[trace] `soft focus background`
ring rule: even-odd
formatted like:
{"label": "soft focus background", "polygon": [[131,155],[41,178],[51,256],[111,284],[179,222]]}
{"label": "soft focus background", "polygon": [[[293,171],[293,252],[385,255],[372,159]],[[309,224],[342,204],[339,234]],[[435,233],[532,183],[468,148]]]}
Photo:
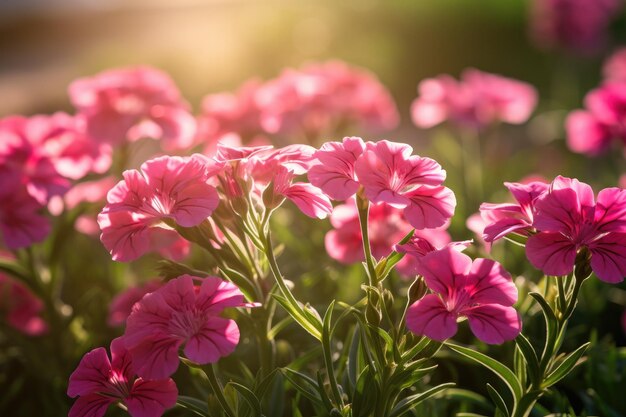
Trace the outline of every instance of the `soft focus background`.
{"label": "soft focus background", "polygon": [[[410,120],[410,108],[419,80],[445,73],[457,77],[467,66],[525,81],[538,88],[540,102],[530,121],[522,126],[502,126],[483,139],[484,194],[461,203],[451,229],[454,239],[474,237],[465,226],[466,217],[476,211],[481,201],[504,201],[508,196],[501,183],[539,174],[549,180],[558,174],[578,178],[598,188],[616,186],[620,175],[626,172],[621,147],[595,158],[574,154],[566,147],[563,123],[568,111],[582,107],[583,95],[600,83],[602,62],[615,48],[626,44],[626,20],[622,14],[613,21],[608,42],[590,55],[555,49],[541,49],[529,34],[529,2],[521,0],[394,0],[303,1],[240,0],[0,0],[0,117],[72,110],[65,89],[72,80],[110,68],[141,64],[156,66],[170,74],[197,113],[202,97],[212,92],[233,91],[249,78],[273,79],[284,67],[298,67],[308,62],[339,59],[374,72],[391,92],[402,118],[398,129],[368,140],[386,138],[411,144],[418,153],[436,158],[449,173],[449,185],[462,200],[463,173],[457,170],[460,150],[452,132],[444,128],[418,129]],[[626,345],[626,339],[620,319],[626,304],[625,285],[609,286],[594,279],[586,283],[571,335],[579,341],[592,337],[600,341],[591,352],[591,360],[563,385],[562,392],[548,396],[544,403],[566,411],[570,403],[577,410],[587,407],[600,415],[617,416],[626,414],[626,404],[619,387],[626,383],[626,357],[614,347]],[[105,344],[115,335],[102,321],[108,300],[122,284],[105,282],[108,269],[132,269],[125,265],[109,266],[87,273],[94,260],[111,258],[99,247],[90,260],[71,260],[71,269],[86,276],[77,288],[68,290],[65,301],[69,303],[91,289],[91,305],[82,299],[85,322],[80,324],[95,334],[76,349],[75,357],[60,365],[56,378],[23,376],[23,370],[31,367],[18,363],[20,355],[4,335],[0,339],[0,415],[13,415],[8,410],[23,409],[22,416],[44,408],[48,415],[63,415],[57,411],[72,402],[58,394],[80,355],[94,346]],[[280,237],[287,249],[305,261],[285,264],[287,274],[308,272],[303,277],[302,293],[313,287],[321,305],[334,296],[349,301],[355,298],[361,278],[357,269],[345,268],[345,275],[318,271],[321,259],[328,259],[322,248],[323,233],[307,223]],[[484,392],[483,379],[468,377],[468,368],[443,363],[444,378],[456,378],[465,386]],[[507,246],[516,255],[502,261],[514,273],[522,273],[520,251]],[[44,392],[54,378],[56,398],[36,397],[30,410],[23,402]],[[297,245],[302,235],[317,239],[319,254]],[[351,293],[341,280],[346,276],[356,289]],[[332,278],[321,289],[321,277]],[[89,323],[89,310],[99,322]]]}

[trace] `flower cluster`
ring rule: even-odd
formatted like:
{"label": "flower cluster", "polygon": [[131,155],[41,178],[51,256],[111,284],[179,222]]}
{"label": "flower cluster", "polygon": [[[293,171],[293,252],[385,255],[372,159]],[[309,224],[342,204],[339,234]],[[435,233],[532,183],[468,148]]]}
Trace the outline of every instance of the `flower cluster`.
{"label": "flower cluster", "polygon": [[423,128],[429,128],[446,121],[464,127],[481,128],[499,121],[514,124],[520,124],[528,120],[537,103],[537,92],[532,86],[526,83],[501,76],[484,72],[474,69],[467,69],[462,73],[460,81],[448,75],[441,75],[421,81],[418,86],[418,98],[414,100],[411,109],[412,119],[416,126]]}
{"label": "flower cluster", "polygon": [[493,241],[513,232],[529,236],[526,245],[526,254],[531,263],[548,275],[567,275],[573,271],[577,255],[584,248],[591,253],[590,267],[601,280],[611,283],[621,282],[626,274],[626,191],[619,188],[607,188],[600,191],[596,199],[590,186],[577,180],[558,176],[548,185],[540,183],[520,184],[506,184],[518,202],[509,204],[483,204],[480,212],[488,224],[484,232],[485,241]]}
{"label": "flower cluster", "polygon": [[226,93],[214,94],[204,97],[201,114],[198,119],[198,137],[212,150],[218,141],[231,145],[262,141],[270,134],[286,138],[299,136],[312,141],[330,133],[349,127],[358,128],[373,133],[391,130],[397,126],[399,118],[395,104],[385,87],[370,73],[362,69],[351,67],[341,61],[331,61],[323,63],[310,64],[298,69],[286,69],[279,76],[264,83],[253,80],[243,85],[236,94]]}

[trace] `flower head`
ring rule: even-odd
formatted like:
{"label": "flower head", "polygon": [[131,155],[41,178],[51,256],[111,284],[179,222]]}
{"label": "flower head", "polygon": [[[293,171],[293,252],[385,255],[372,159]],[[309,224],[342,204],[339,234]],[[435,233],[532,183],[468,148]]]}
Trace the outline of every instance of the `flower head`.
{"label": "flower head", "polygon": [[116,327],[125,324],[126,320],[131,313],[133,305],[142,299],[144,295],[155,291],[163,285],[160,279],[153,279],[141,285],[133,286],[128,288],[114,297],[109,304],[107,324],[112,327]]}
{"label": "flower head", "polygon": [[621,282],[626,274],[626,190],[618,188],[607,188],[600,191],[596,200],[590,186],[577,180],[558,176],[551,184],[549,190],[536,200],[533,226],[540,232],[530,237],[526,245],[526,254],[531,263],[548,275],[565,275],[572,272],[577,254],[582,247],[588,249],[591,254],[591,268],[601,280],[612,283]]}
{"label": "flower head", "polygon": [[101,239],[106,248],[111,252],[114,260],[127,261],[137,258],[152,248],[170,245],[174,241],[169,239],[163,246],[156,241],[163,237],[163,230],[170,232],[172,240],[176,235],[166,223],[171,222],[183,227],[192,227],[200,224],[213,213],[219,202],[219,198],[215,187],[210,184],[211,177],[221,170],[221,165],[210,161],[198,154],[188,158],[164,156],[147,161],[141,167],[141,171],[131,170],[124,172],[124,179],[108,192],[106,205],[98,217],[98,222],[102,231]]}
{"label": "flower head", "polygon": [[517,312],[512,306],[517,301],[517,290],[509,275],[498,262],[486,259],[473,260],[449,246],[440,250],[428,253],[422,258],[418,268],[419,274],[423,276],[427,285],[433,292],[420,299],[410,306],[407,312],[407,328],[414,333],[426,336],[434,340],[443,341],[455,335],[457,331],[457,322],[459,318],[467,318],[471,329],[475,336],[486,343],[499,344],[515,338],[521,332],[521,321]]}
{"label": "flower head", "polygon": [[36,296],[32,292],[29,288],[19,281],[4,274],[0,274],[0,310],[5,314],[4,318],[9,325],[23,333],[32,336],[42,335],[48,331],[48,326],[40,316],[43,309],[43,302]]}
{"label": "flower head", "polygon": [[167,74],[154,68],[146,67],[134,67],[108,70],[91,77],[87,77],[76,80],[69,87],[70,99],[81,115],[86,121],[88,134],[97,140],[114,144],[146,138],[162,140],[164,149],[180,149],[189,147],[193,144],[196,128],[194,117],[189,113],[187,104],[182,98],[175,84]]}
{"label": "flower head", "polygon": [[70,375],[67,394],[71,397],[79,397],[70,410],[69,417],[102,417],[110,405],[119,401],[123,403],[132,417],[160,417],[165,410],[174,406],[179,394],[173,379],[164,379],[150,380],[135,377],[134,367],[129,354],[121,337],[113,340],[110,347],[111,355],[111,361],[107,355],[106,349],[102,347],[97,348],[84,355],[75,371]]}
{"label": "flower head", "polygon": [[[235,285],[216,277],[201,278],[184,275],[170,281],[162,287],[146,295],[134,306],[131,314],[128,318],[124,337],[125,343],[133,358],[133,363],[138,375],[147,378],[165,378],[174,373],[179,365],[179,349],[183,347],[184,356],[194,362],[201,364],[214,363],[222,356],[226,356],[233,352],[239,341],[240,334],[236,322],[219,316],[225,308],[246,306],[243,295]],[[194,279],[199,280],[199,285],[194,285]]]}

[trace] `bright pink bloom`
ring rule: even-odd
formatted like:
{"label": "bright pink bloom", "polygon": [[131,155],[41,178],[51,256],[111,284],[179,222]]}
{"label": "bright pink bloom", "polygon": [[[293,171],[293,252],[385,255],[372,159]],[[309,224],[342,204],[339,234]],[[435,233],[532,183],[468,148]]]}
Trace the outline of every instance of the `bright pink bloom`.
{"label": "bright pink bloom", "polygon": [[590,186],[577,180],[559,176],[552,183],[549,190],[535,201],[535,211],[533,225],[540,233],[531,236],[526,245],[527,257],[532,264],[548,275],[565,275],[572,272],[577,253],[584,246],[591,252],[591,268],[601,280],[612,283],[621,282],[626,274],[626,191],[619,188],[609,188],[601,190],[595,201],[593,191]]}
{"label": "bright pink bloom", "polygon": [[438,163],[429,158],[411,155],[412,149],[409,145],[391,142],[384,140],[376,143],[368,142],[362,156],[356,161],[355,169],[359,182],[364,188],[367,198],[374,203],[384,202],[394,207],[404,209],[404,216],[413,227],[417,229],[441,227],[452,215],[457,202],[451,190],[440,185],[447,175]]}
{"label": "bright pink bloom", "polygon": [[458,125],[480,128],[499,121],[514,124],[520,124],[528,120],[537,103],[537,91],[530,85],[523,82],[473,69],[467,69],[463,73],[459,81],[447,75],[441,75],[437,77],[423,80],[418,87],[418,98],[413,102],[411,110],[413,121],[418,127],[429,128],[448,120]]}
{"label": "bright pink bloom", "polygon": [[487,259],[478,259],[474,260],[450,247],[441,250],[431,252],[422,257],[418,267],[419,274],[423,276],[427,285],[434,293],[426,295],[410,306],[407,312],[407,328],[414,333],[426,336],[434,340],[443,341],[455,335],[457,331],[457,320],[466,316],[473,334],[485,343],[498,344],[514,339],[521,332],[521,321],[517,312],[512,306],[517,300],[517,290],[509,275],[498,262]]}
{"label": "bright pink bloom", "polygon": [[[240,333],[235,321],[219,317],[225,308],[246,306],[243,295],[235,285],[216,277],[201,278],[183,275],[166,283],[163,287],[144,296],[134,307],[128,319],[124,339],[133,359],[133,365],[140,376],[147,378],[164,378],[174,373],[179,365],[179,349],[183,346],[184,355],[193,362],[200,364],[215,363],[220,357],[232,354],[239,341]],[[201,285],[194,285],[194,279],[199,280]]]}
{"label": "bright pink bloom", "polygon": [[300,182],[293,183],[294,173],[283,166],[280,166],[275,173],[273,194],[279,196],[285,197],[292,201],[303,213],[309,217],[323,219],[327,217],[333,210],[332,204],[327,196],[318,188],[308,183]]}
{"label": "bright pink bloom", "polygon": [[536,199],[548,190],[549,184],[538,181],[533,181],[525,184],[504,182],[504,184],[509,190],[515,199],[517,203],[505,203],[501,204],[487,203],[480,204],[480,213],[485,225],[483,232],[483,237],[486,242],[492,242],[502,238],[508,234],[514,232],[519,234],[528,235],[533,231],[534,206]]}
{"label": "bright pink bloom", "polygon": [[603,74],[606,80],[613,81],[622,82],[626,81],[626,48],[622,47],[614,52],[610,57],[605,60],[603,67]]}
{"label": "bright pink bloom", "polygon": [[610,24],[617,16],[623,4],[618,0],[533,0],[531,10],[531,34],[537,45],[542,48],[551,48],[560,47],[577,54],[586,55],[595,53],[607,43],[607,35]]}
{"label": "bright pink bloom", "polygon": [[333,61],[325,63],[308,65],[299,70],[287,69],[279,77],[264,84],[256,94],[257,104],[261,110],[261,125],[268,133],[286,135],[301,134],[308,138],[318,138],[339,128],[354,125],[371,132],[377,132],[393,129],[397,124],[399,119],[396,107],[389,93],[372,74],[364,70],[351,67],[339,61]]}
{"label": "bright pink bloom", "polygon": [[626,143],[626,129],[623,124],[626,117],[626,82],[608,82],[600,87],[589,92],[585,98],[585,104],[586,110],[576,110],[570,113],[566,121],[567,141],[569,148],[574,152],[586,154],[593,156],[606,152],[614,139],[619,139]]}
{"label": "bright pink bloom", "polygon": [[[472,242],[471,240],[455,242],[450,242],[450,237],[447,233],[436,229],[432,229],[433,234],[429,235],[427,230],[416,231],[408,242],[404,244],[394,246],[394,250],[400,253],[404,253],[405,256],[397,267],[400,273],[407,276],[417,275],[419,272],[419,265],[424,256],[432,252],[443,249],[445,247],[449,247],[460,252],[464,250],[470,246]],[[433,240],[432,237],[439,237],[439,240]],[[437,236],[437,232],[446,234]],[[445,239],[440,238],[445,236]]]}
{"label": "bright pink bloom", "polygon": [[20,174],[15,171],[10,171],[6,172],[0,167],[0,235],[5,246],[10,249],[16,249],[30,246],[32,244],[44,240],[50,231],[50,224],[47,218],[39,213],[44,209],[37,201],[22,188],[19,182]]}
{"label": "bright pink bloom", "polygon": [[318,162],[308,172],[308,178],[311,183],[321,189],[331,198],[337,200],[345,200],[356,193],[359,187],[358,180],[354,171],[356,161],[363,153],[365,149],[365,144],[361,138],[357,137],[345,137],[342,142],[326,142],[321,147],[314,155]]}
{"label": "bright pink bloom", "polygon": [[195,119],[189,112],[189,106],[183,99],[174,83],[166,73],[151,67],[135,67],[109,70],[90,77],[82,78],[75,81],[69,87],[70,99],[79,112],[86,119],[88,135],[100,141],[115,144],[147,138],[162,140],[163,148],[169,150],[189,148],[193,143],[196,129]]}
{"label": "bright pink bloom", "polygon": [[212,214],[220,201],[215,187],[209,184],[209,180],[222,169],[222,165],[209,161],[198,154],[188,158],[163,156],[146,162],[141,166],[141,171],[131,170],[124,172],[124,180],[120,181],[108,194],[107,199],[108,203],[98,217],[98,222],[102,231],[101,239],[106,248],[111,252],[114,260],[127,261],[135,259],[154,248],[152,240],[163,235],[163,228],[173,237],[176,235],[166,221],[185,227],[197,226]]}
{"label": "bright pink bloom", "polygon": [[142,299],[144,295],[155,291],[163,285],[162,281],[159,279],[154,279],[139,285],[130,287],[115,296],[111,301],[109,305],[109,312],[107,320],[107,324],[112,327],[116,327],[125,324],[126,320],[131,313],[133,305]]}
{"label": "bright pink bloom", "polygon": [[117,338],[112,341],[110,346],[111,356],[110,360],[104,347],[99,347],[85,354],[75,371],[70,376],[67,394],[71,397],[79,397],[70,410],[69,417],[102,417],[110,405],[119,401],[123,403],[132,417],[160,417],[165,410],[174,406],[178,395],[177,387],[172,379],[147,380],[135,377],[134,366],[121,338]]}
{"label": "bright pink bloom", "polygon": [[42,335],[48,331],[48,326],[40,316],[43,309],[43,303],[27,286],[13,278],[0,273],[0,309],[3,313],[3,318],[9,325],[23,333],[32,336]]}

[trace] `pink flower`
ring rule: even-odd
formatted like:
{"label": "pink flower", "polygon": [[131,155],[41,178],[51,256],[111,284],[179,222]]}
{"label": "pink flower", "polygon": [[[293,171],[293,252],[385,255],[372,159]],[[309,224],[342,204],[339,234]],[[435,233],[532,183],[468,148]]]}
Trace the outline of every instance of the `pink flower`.
{"label": "pink flower", "polygon": [[169,150],[189,148],[193,143],[196,129],[194,117],[189,113],[187,104],[183,99],[174,83],[168,75],[158,69],[147,67],[136,67],[109,70],[91,77],[82,78],[75,81],[69,87],[70,100],[86,120],[88,134],[99,141],[115,144],[121,143],[126,140],[135,141],[146,137],[163,141],[163,148]]}
{"label": "pink flower", "polygon": [[612,140],[616,138],[626,141],[626,130],[623,122],[626,117],[626,83],[619,82],[608,82],[600,87],[589,92],[585,98],[585,106],[588,110],[576,110],[569,114],[566,121],[567,141],[569,148],[574,152],[581,153],[593,156],[601,154],[609,150]]}
{"label": "pink flower", "polygon": [[533,0],[531,10],[531,35],[538,46],[542,48],[549,48],[562,47],[573,53],[584,55],[592,54],[596,52],[607,43],[607,35],[610,24],[617,16],[622,6],[620,0]]}
{"label": "pink flower", "polygon": [[[328,232],[325,237],[325,244],[326,250],[330,257],[344,264],[351,264],[365,260],[362,237],[356,204],[354,199],[350,199],[346,203],[335,207],[330,218],[333,229]],[[411,225],[404,218],[402,211],[384,203],[370,205],[368,220],[368,233],[373,257],[378,260],[390,254],[396,246],[412,229]],[[413,236],[420,236],[428,245],[439,248],[450,242],[450,235],[442,228],[438,229],[415,230]],[[405,256],[396,266],[397,271],[404,276],[414,275],[415,263],[411,257]]]}
{"label": "pink flower", "polygon": [[[419,274],[419,265],[425,255],[432,252],[448,247],[461,252],[470,246],[472,242],[471,240],[455,242],[450,242],[450,236],[444,231],[437,229],[432,229],[430,237],[426,230],[416,231],[407,243],[395,245],[394,248],[398,253],[404,253],[405,257],[398,263],[397,267],[400,273],[406,276],[413,276]],[[434,237],[439,239],[432,239]]]}
{"label": "pink flower", "polygon": [[626,48],[622,47],[614,52],[611,56],[605,60],[603,67],[603,74],[606,79],[612,81],[622,82],[626,81]]}
{"label": "pink flower", "polygon": [[373,75],[364,70],[351,67],[339,61],[333,61],[325,63],[308,65],[299,70],[287,69],[277,78],[266,83],[257,91],[256,98],[257,104],[261,110],[260,121],[263,128],[268,133],[286,135],[300,134],[312,139],[318,138],[341,127],[356,125],[360,128],[375,132],[393,129],[397,125],[399,117],[394,102],[387,91]]}
{"label": "pink flower", "polygon": [[533,226],[540,232],[530,237],[526,245],[526,254],[531,263],[548,275],[565,275],[572,272],[578,251],[582,248],[587,248],[591,254],[591,268],[601,280],[612,283],[621,282],[626,274],[626,191],[619,188],[609,188],[601,190],[595,201],[593,191],[590,186],[577,180],[558,176],[551,184],[549,190],[535,201],[535,212]]}
{"label": "pink flower", "polygon": [[50,224],[47,218],[39,213],[44,209],[37,201],[22,188],[19,182],[20,174],[15,171],[10,171],[6,172],[0,167],[0,233],[4,244],[10,249],[15,249],[27,247],[34,243],[44,240],[50,231]]}
{"label": "pink flower", "polygon": [[321,189],[331,198],[337,200],[345,200],[356,193],[359,187],[358,180],[354,171],[356,161],[363,153],[365,149],[365,145],[362,139],[358,137],[345,137],[342,142],[328,142],[323,144],[319,150],[315,152],[314,157],[318,161],[308,172],[308,178],[311,183]]}
{"label": "pink flower", "polygon": [[513,183],[505,182],[504,184],[509,190],[515,199],[517,203],[505,203],[501,204],[487,203],[480,204],[480,213],[485,225],[482,235],[486,242],[492,242],[502,238],[508,234],[513,232],[525,235],[529,235],[533,230],[534,207],[536,199],[548,190],[548,184],[540,181],[532,181],[525,184],[521,183]]}
{"label": "pink flower", "polygon": [[53,196],[61,196],[70,188],[70,182],[59,173],[53,161],[29,130],[36,123],[31,123],[27,118],[17,116],[0,119],[0,166],[5,171],[13,171],[19,173],[19,177],[15,180],[24,187],[32,197],[36,199],[41,205],[45,205]]}
{"label": "pink flower", "polygon": [[130,287],[118,294],[110,301],[108,314],[107,324],[112,327],[116,327],[125,324],[126,320],[131,313],[133,305],[142,299],[144,295],[155,291],[163,285],[160,279],[154,279],[139,285]]}
{"label": "pink flower", "polygon": [[98,217],[98,222],[102,231],[101,240],[116,261],[129,261],[137,258],[155,247],[153,240],[164,236],[164,231],[173,238],[177,235],[166,222],[172,222],[183,227],[192,227],[200,224],[214,211],[220,201],[215,187],[209,184],[210,178],[222,169],[222,165],[208,160],[200,155],[195,155],[189,158],[163,156],[146,162],[141,167],[141,171],[131,170],[124,172],[124,178],[107,195],[107,204]]}
{"label": "pink flower", "polygon": [[439,164],[431,159],[411,154],[413,149],[408,145],[383,140],[376,143],[367,142],[364,154],[355,162],[355,169],[359,182],[364,188],[367,198],[374,203],[384,202],[394,207],[403,209],[405,218],[415,229],[435,228],[443,225],[453,214],[456,202],[453,192],[448,188],[441,186],[446,174]]}
{"label": "pink flower", "polygon": [[9,325],[21,332],[30,336],[37,336],[48,332],[48,326],[40,316],[44,306],[41,300],[26,286],[21,282],[4,274],[0,274],[0,311],[3,311],[4,319]]}
{"label": "pink flower", "polygon": [[418,270],[433,293],[425,296],[410,306],[407,312],[407,328],[414,333],[426,336],[434,340],[443,341],[455,335],[457,331],[457,322],[459,318],[467,318],[471,329],[475,336],[487,344],[499,344],[515,338],[521,332],[521,321],[517,312],[512,306],[517,300],[517,290],[509,275],[498,262],[487,259],[478,259],[474,260],[450,247],[426,254],[421,260]]}
{"label": "pink flower", "polygon": [[211,154],[216,148],[217,143],[225,143],[229,145],[240,146],[243,142],[248,143],[263,136],[264,132],[260,124],[260,109],[256,101],[256,95],[261,85],[258,80],[250,80],[242,85],[236,93],[221,93],[208,95],[203,98],[201,114],[197,119],[197,141],[204,144],[204,154]]}
{"label": "pink flower", "polygon": [[177,387],[172,379],[147,380],[142,378],[136,378],[130,356],[124,345],[122,338],[116,338],[110,343],[111,361],[107,355],[106,349],[102,347],[97,348],[84,355],[75,371],[70,376],[67,394],[71,397],[79,397],[70,410],[69,417],[102,417],[110,405],[119,401],[123,403],[132,417],[160,417],[165,410],[174,406],[178,395]]}
{"label": "pink flower", "polygon": [[480,128],[499,121],[514,124],[524,123],[530,116],[537,103],[537,91],[530,85],[523,82],[473,69],[468,69],[463,72],[459,81],[447,75],[441,75],[437,77],[423,80],[418,87],[418,98],[413,102],[411,110],[413,121],[419,128],[430,128],[447,120],[459,125]]}
{"label": "pink flower", "polygon": [[[275,177],[273,183],[273,195],[285,197],[292,201],[305,215],[314,218],[325,219],[333,210],[332,204],[326,195],[318,188],[310,184],[302,182],[293,183],[294,173],[283,166],[280,166],[275,173]],[[274,208],[279,204],[273,203],[267,208]]]}
{"label": "pink flower", "polygon": [[[124,340],[132,356],[134,365],[138,374],[146,378],[165,378],[174,373],[179,365],[179,350],[182,346],[184,355],[190,360],[199,364],[213,363],[233,352],[239,341],[239,330],[235,321],[219,317],[225,308],[245,306],[243,295],[235,285],[216,277],[201,278],[184,275],[170,281],[159,289],[144,296],[134,307],[128,319]],[[193,279],[201,281],[200,285],[194,285]]]}

